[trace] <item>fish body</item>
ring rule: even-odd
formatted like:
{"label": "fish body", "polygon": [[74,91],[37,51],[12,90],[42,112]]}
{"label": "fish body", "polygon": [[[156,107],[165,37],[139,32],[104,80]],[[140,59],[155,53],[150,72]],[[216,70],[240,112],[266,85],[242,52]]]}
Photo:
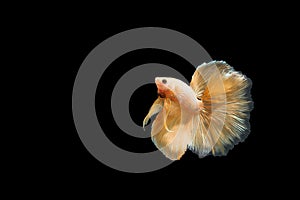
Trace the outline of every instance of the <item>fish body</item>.
{"label": "fish body", "polygon": [[180,80],[169,77],[156,77],[155,82],[157,87],[158,97],[151,107],[143,122],[144,128],[151,116],[158,114],[152,124],[151,136],[152,140],[158,149],[167,157],[172,160],[179,160],[188,148],[201,157],[211,154],[215,156],[226,155],[229,150],[236,144],[242,141],[246,138],[250,131],[249,119],[253,104],[250,94],[251,80],[239,72],[237,72],[230,66],[222,61],[214,61],[209,63],[205,63],[199,66],[196,70],[189,85]]}

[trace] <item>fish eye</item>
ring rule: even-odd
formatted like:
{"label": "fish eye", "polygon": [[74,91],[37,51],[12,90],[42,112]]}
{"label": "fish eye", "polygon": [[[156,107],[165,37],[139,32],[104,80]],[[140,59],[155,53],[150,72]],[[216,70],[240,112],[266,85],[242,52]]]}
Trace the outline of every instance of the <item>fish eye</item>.
{"label": "fish eye", "polygon": [[167,82],[166,78],[165,80],[164,78],[162,81],[163,84],[166,84]]}

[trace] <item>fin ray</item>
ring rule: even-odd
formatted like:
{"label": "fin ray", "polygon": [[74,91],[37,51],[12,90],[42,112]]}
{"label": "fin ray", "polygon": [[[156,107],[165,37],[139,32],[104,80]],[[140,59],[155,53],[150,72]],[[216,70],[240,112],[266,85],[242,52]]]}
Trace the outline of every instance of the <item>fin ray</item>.
{"label": "fin ray", "polygon": [[[234,145],[244,140],[248,136],[250,129],[249,119],[250,117],[250,112],[254,106],[251,98],[250,91],[252,84],[251,80],[241,73],[236,71],[229,65],[222,61],[214,61],[207,64],[205,63],[199,66],[193,76],[190,85],[199,100],[200,98],[203,103],[203,108],[200,112],[199,127],[193,137],[193,141],[189,148],[201,157],[204,157],[210,147],[211,153],[216,156],[222,155],[226,155],[229,150],[233,148]],[[214,84],[218,79],[222,81],[222,87],[218,84]]]}

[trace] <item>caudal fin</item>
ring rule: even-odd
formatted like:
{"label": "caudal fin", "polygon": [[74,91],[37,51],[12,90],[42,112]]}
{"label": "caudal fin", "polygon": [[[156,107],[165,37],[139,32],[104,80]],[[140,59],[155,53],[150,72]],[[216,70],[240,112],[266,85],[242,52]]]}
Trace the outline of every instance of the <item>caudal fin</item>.
{"label": "caudal fin", "polygon": [[226,155],[231,148],[236,144],[243,141],[247,137],[250,132],[250,123],[249,125],[250,112],[254,106],[251,98],[250,91],[252,84],[251,80],[241,73],[236,71],[229,65],[222,61],[214,61],[209,63],[200,65],[195,72],[192,78],[190,85],[196,94],[197,98],[202,102],[202,109],[199,115],[194,117],[194,132],[193,141],[188,147],[202,158],[211,151],[214,156]]}

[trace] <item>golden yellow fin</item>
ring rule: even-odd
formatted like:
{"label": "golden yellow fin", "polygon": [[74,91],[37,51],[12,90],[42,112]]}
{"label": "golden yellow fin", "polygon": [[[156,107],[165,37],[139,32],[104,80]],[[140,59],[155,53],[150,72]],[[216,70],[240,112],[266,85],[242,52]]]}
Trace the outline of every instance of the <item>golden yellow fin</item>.
{"label": "golden yellow fin", "polygon": [[154,102],[145,118],[144,117],[143,124],[143,128],[145,131],[145,126],[148,122],[151,117],[156,114],[162,110],[164,101],[163,99],[159,97],[160,98],[157,98],[155,102]]}
{"label": "golden yellow fin", "polygon": [[207,64],[205,63],[199,66],[193,76],[190,85],[195,92],[198,99],[202,101],[201,105],[202,107],[199,115],[194,117],[193,123],[196,128],[193,135],[193,141],[188,147],[193,151],[202,157],[210,152],[214,155],[226,155],[229,150],[233,148],[234,145],[244,140],[248,135],[250,131],[250,126],[249,122],[250,112],[253,108],[253,104],[250,93],[251,85],[252,85],[251,80],[239,72],[236,71],[230,66],[224,62],[220,61],[214,61]]}
{"label": "golden yellow fin", "polygon": [[191,143],[192,138],[191,129],[192,127],[187,124],[182,124],[181,121],[182,118],[179,103],[166,98],[164,101],[164,105],[162,110],[156,117],[152,125],[152,129],[151,134],[152,140],[159,150],[168,158],[172,160],[176,160],[180,159],[185,152],[189,143]]}

